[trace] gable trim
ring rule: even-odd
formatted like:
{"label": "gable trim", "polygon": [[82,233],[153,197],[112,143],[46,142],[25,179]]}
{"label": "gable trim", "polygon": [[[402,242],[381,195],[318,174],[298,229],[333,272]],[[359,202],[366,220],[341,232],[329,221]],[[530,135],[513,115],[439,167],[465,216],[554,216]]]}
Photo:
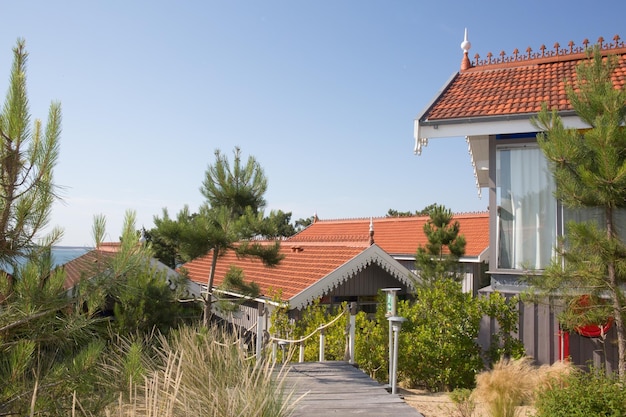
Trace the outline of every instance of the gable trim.
{"label": "gable trim", "polygon": [[392,257],[375,244],[370,246],[358,255],[318,281],[294,296],[289,301],[290,309],[300,309],[305,307],[316,299],[321,297],[340,285],[347,281],[359,272],[374,264],[379,266],[408,287],[413,287],[413,283],[412,279],[418,279],[415,274],[400,264]]}

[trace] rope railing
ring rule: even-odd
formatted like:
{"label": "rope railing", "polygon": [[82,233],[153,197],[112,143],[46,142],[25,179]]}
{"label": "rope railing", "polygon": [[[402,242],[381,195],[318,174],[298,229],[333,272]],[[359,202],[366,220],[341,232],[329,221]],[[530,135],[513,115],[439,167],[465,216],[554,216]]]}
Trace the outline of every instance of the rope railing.
{"label": "rope railing", "polygon": [[347,312],[345,310],[342,312],[332,320],[325,324],[320,326],[308,335],[302,338],[294,340],[288,339],[278,338],[270,335],[270,341],[281,343],[279,342],[293,344],[301,343],[305,341],[314,335],[318,332],[323,330],[329,327],[342,317]]}
{"label": "rope railing", "polygon": [[[283,361],[287,360],[285,354],[285,345],[299,345],[300,351],[299,358],[299,362],[304,362],[304,352],[305,342],[317,334],[320,334],[319,355],[319,361],[325,361],[325,330],[334,325],[343,317],[350,312],[350,320],[346,327],[345,333],[347,337],[346,350],[344,358],[351,363],[354,363],[354,340],[355,336],[354,332],[355,322],[354,322],[356,311],[349,306],[339,313],[331,320],[326,323],[321,325],[305,336],[295,339],[284,338],[271,335],[265,330],[266,326],[262,309],[260,310],[259,317],[254,323],[243,332],[247,334],[253,333],[253,330],[256,326],[256,344],[255,355],[249,356],[246,355],[245,360],[251,360],[256,357],[258,361],[263,361],[263,353],[268,344],[272,343],[272,350],[271,355],[275,361],[277,358],[277,350],[279,346],[283,349]],[[235,346],[239,344],[244,349],[241,338],[238,338],[231,342],[223,343],[214,340],[213,343],[223,347]]]}
{"label": "rope railing", "polygon": [[307,335],[297,339],[290,339],[273,336],[266,333],[266,340],[272,343],[272,353],[275,361],[276,359],[278,346],[282,344],[283,354],[283,361],[287,360],[285,354],[285,345],[290,345],[299,344],[299,362],[304,362],[304,356],[305,342],[315,335],[319,333],[320,337],[319,346],[319,361],[325,361],[325,329],[333,325],[348,313],[350,313],[350,320],[346,327],[347,343],[344,358],[351,363],[354,363],[355,316],[356,312],[356,303],[351,303],[346,308],[330,321],[318,327]]}

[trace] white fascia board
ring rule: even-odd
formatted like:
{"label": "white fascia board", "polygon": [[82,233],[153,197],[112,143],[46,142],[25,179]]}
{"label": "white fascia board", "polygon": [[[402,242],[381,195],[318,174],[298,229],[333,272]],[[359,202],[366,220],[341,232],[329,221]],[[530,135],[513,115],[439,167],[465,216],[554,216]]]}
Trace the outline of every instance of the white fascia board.
{"label": "white fascia board", "polygon": [[256,301],[254,302],[280,307],[284,307],[285,303],[273,301],[266,298],[260,297],[253,297],[227,290],[225,290],[214,288],[213,292],[219,293],[244,300],[251,301]]}
{"label": "white fascia board", "polygon": [[482,262],[481,257],[481,255],[477,256],[464,256],[459,258],[458,261],[460,263],[466,263],[470,264],[474,263],[478,263]]}
{"label": "white fascia board", "polygon": [[312,302],[328,293],[353,277],[359,272],[371,265],[376,264],[393,276],[408,287],[413,287],[413,279],[418,279],[414,273],[400,264],[392,257],[375,244],[365,249],[365,250],[315,283],[294,296],[289,301],[289,309],[300,309],[305,307]]}
{"label": "white fascia board", "polygon": [[489,247],[487,247],[479,254],[478,258],[478,262],[488,262],[489,260]]}
{"label": "white fascia board", "polygon": [[[417,119],[414,124],[415,153],[420,154],[423,147],[427,145],[429,139],[504,134],[509,134],[533,132],[538,130],[531,122],[531,118],[536,117],[536,113],[531,114],[510,116],[466,118],[462,119],[431,121],[421,121]],[[566,128],[570,128],[585,129],[590,127],[578,117],[574,115],[561,115],[563,123]]]}

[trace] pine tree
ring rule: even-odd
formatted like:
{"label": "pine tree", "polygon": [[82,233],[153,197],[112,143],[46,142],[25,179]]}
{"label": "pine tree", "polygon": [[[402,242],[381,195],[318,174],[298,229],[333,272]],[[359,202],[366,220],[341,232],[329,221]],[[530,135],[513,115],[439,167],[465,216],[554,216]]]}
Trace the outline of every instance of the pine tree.
{"label": "pine tree", "polygon": [[617,63],[617,57],[603,57],[597,47],[587,61],[578,65],[575,81],[567,83],[567,95],[576,113],[591,128],[583,130],[565,128],[558,114],[545,106],[534,122],[544,133],[538,135],[538,143],[551,165],[556,184],[555,197],[569,210],[594,209],[601,211],[602,222],[568,222],[565,237],[557,245],[557,257],[543,275],[532,282],[549,293],[563,295],[566,299],[584,294],[610,298],[610,313],[614,318],[617,331],[619,356],[618,370],[621,377],[626,377],[626,334],[622,312],[625,305],[624,294],[621,286],[626,280],[626,248],[616,227],[617,213],[626,206],[626,133],[624,126],[626,119],[626,89],[614,87],[611,77]]}
{"label": "pine tree", "polygon": [[254,257],[261,260],[265,265],[275,265],[282,259],[279,240],[270,245],[254,239],[266,236],[276,236],[274,217],[265,218],[263,210],[266,204],[264,197],[267,187],[267,180],[260,164],[251,156],[243,163],[240,149],[236,146],[232,163],[219,149],[215,151],[215,162],[207,168],[200,191],[206,200],[197,213],[191,215],[187,207],[177,216],[177,220],[155,218],[155,225],[159,225],[159,235],[175,246],[181,258],[187,261],[210,252],[211,258],[210,274],[207,278],[207,293],[203,296],[204,308],[204,324],[208,325],[213,299],[218,297],[214,292],[214,284],[215,270],[219,256],[232,249],[241,257]]}
{"label": "pine tree", "polygon": [[34,246],[38,243],[51,245],[61,237],[61,231],[55,228],[40,242],[35,241],[49,224],[52,205],[57,198],[57,188],[54,182],[53,171],[58,159],[61,128],[61,105],[55,102],[50,105],[47,123],[44,127],[39,119],[34,120],[31,127],[26,81],[26,66],[28,57],[24,40],[19,39],[13,51],[14,59],[10,77],[10,84],[0,116],[0,261],[15,266],[17,257],[27,257]]}
{"label": "pine tree", "polygon": [[42,234],[48,225],[53,203],[57,198],[53,175],[58,156],[61,127],[61,105],[53,102],[49,109],[47,124],[43,127],[40,120],[31,121],[26,88],[26,65],[28,56],[24,40],[19,39],[13,51],[13,61],[8,92],[0,114],[0,259],[3,271],[0,275],[0,415],[25,415],[37,413],[54,416],[61,409],[67,411],[73,391],[79,395],[89,390],[85,382],[94,367],[93,360],[104,347],[99,339],[93,337],[92,329],[93,319],[84,313],[79,303],[69,296],[64,286],[65,276],[62,270],[52,270],[51,246],[61,237],[61,230],[56,228],[46,235]]}
{"label": "pine tree", "polygon": [[442,205],[434,205],[430,210],[429,215],[429,219],[424,226],[424,232],[427,236],[428,242],[425,246],[420,246],[417,251],[416,258],[416,267],[420,272],[420,276],[423,282],[429,282],[448,277],[456,278],[458,275],[459,259],[465,252],[465,246],[466,242],[464,236],[459,234],[460,230],[460,225],[458,221],[453,221],[453,214],[451,210],[447,209]]}

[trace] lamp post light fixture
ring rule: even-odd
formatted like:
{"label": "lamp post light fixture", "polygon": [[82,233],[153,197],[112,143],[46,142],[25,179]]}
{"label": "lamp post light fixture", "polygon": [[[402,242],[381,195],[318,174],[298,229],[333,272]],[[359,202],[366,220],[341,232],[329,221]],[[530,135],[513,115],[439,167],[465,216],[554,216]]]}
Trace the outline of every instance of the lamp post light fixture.
{"label": "lamp post light fixture", "polygon": [[286,347],[287,343],[286,341],[280,340],[279,342],[278,340],[278,345],[281,351],[282,355],[282,360],[284,364],[286,361]]}
{"label": "lamp post light fixture", "polygon": [[395,316],[395,315],[388,318],[390,324],[393,332],[393,349],[392,362],[390,365],[391,372],[390,377],[391,390],[391,394],[396,394],[397,380],[397,373],[398,351],[398,345],[399,333],[401,329],[402,325],[407,319],[403,317]]}

